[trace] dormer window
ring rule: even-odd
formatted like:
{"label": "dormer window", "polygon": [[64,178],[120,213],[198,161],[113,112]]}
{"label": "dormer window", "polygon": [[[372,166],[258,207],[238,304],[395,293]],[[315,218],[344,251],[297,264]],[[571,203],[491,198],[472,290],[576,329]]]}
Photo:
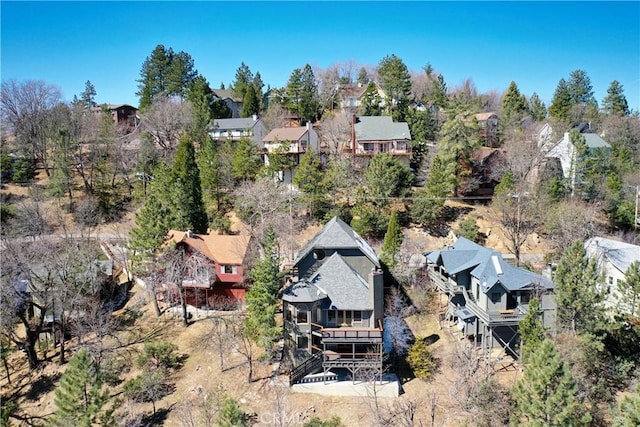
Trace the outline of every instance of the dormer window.
{"label": "dormer window", "polygon": [[326,256],[326,254],[324,250],[322,249],[315,249],[313,252],[313,257],[317,260],[321,260],[325,258]]}
{"label": "dormer window", "polygon": [[237,265],[221,265],[221,269],[223,274],[237,274]]}

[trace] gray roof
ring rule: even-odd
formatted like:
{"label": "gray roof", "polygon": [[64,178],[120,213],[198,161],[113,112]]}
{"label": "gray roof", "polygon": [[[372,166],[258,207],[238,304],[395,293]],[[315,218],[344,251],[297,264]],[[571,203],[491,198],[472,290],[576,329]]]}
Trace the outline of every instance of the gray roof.
{"label": "gray roof", "polygon": [[243,100],[239,98],[234,95],[232,90],[228,89],[212,89],[213,94],[217,96],[218,98],[223,99],[229,98],[230,99],[237,103],[242,101]]}
{"label": "gray roof", "polygon": [[236,118],[220,119],[216,119],[213,124],[214,130],[222,130],[237,129],[241,130],[253,128],[257,122],[257,120],[255,120],[251,117],[247,118]]}
{"label": "gray roof", "polygon": [[412,140],[407,122],[393,122],[392,116],[360,116],[355,126],[356,141],[371,141]]}
{"label": "gray roof", "polygon": [[585,139],[586,145],[590,148],[610,148],[610,145],[606,142],[599,136],[597,134],[589,133],[583,133],[582,135]]}
{"label": "gray roof", "polygon": [[634,261],[640,261],[640,246],[613,240],[601,237],[593,237],[585,242],[585,248],[588,256],[593,257],[605,257],[619,270],[624,273]]}
{"label": "gray roof", "polygon": [[284,291],[282,299],[288,302],[313,302],[328,298],[329,303],[327,308],[343,310],[373,310],[369,295],[369,283],[348,265],[338,253],[335,253],[327,259],[317,271],[308,278],[293,285]]}
{"label": "gray roof", "polygon": [[379,259],[371,246],[357,233],[352,228],[335,215],[298,253],[298,255],[294,261],[295,266],[314,249],[331,249],[335,250],[344,249],[358,249],[378,267],[380,267]]}
{"label": "gray roof", "polygon": [[432,252],[427,255],[428,261],[441,264],[449,274],[455,274],[469,269],[471,276],[477,278],[481,285],[482,291],[486,294],[494,285],[499,284],[509,291],[541,286],[547,289],[552,289],[555,285],[548,279],[535,273],[514,266],[506,262],[500,253],[484,247],[460,236],[453,246],[437,251]]}

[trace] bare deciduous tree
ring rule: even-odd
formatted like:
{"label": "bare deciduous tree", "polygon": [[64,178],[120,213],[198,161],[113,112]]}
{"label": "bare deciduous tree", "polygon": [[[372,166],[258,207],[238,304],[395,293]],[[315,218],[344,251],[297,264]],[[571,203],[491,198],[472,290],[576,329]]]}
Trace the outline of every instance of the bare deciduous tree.
{"label": "bare deciduous tree", "polygon": [[352,117],[345,113],[339,112],[324,114],[318,128],[318,132],[320,140],[328,149],[330,154],[334,156],[339,155],[343,149],[350,147]]}
{"label": "bare deciduous tree", "polygon": [[48,116],[52,109],[62,101],[62,94],[59,88],[40,80],[28,80],[21,82],[14,80],[2,81],[1,87],[0,108],[3,123],[9,127],[15,136],[18,142],[33,159],[40,162],[49,176],[49,165],[48,161],[49,149],[49,136],[45,129]]}
{"label": "bare deciduous tree", "polygon": [[185,102],[166,97],[158,97],[141,115],[141,121],[142,129],[151,135],[155,141],[163,150],[166,156],[173,153],[179,141],[181,134],[189,127],[191,119],[191,106],[189,102]]}

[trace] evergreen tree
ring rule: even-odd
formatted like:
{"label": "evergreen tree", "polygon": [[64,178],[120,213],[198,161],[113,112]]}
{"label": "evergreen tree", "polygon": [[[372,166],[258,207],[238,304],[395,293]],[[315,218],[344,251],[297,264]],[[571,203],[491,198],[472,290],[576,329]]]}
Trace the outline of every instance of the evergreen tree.
{"label": "evergreen tree", "polygon": [[545,105],[539,97],[537,93],[534,92],[531,96],[528,102],[528,109],[529,113],[534,121],[540,121],[544,120],[547,116],[547,109]]}
{"label": "evergreen tree", "polygon": [[630,264],[625,273],[625,277],[624,281],[618,282],[617,285],[621,303],[625,306],[621,308],[622,314],[629,314],[632,316],[640,316],[640,261],[635,261]]}
{"label": "evergreen tree", "polygon": [[390,216],[388,225],[381,250],[381,259],[388,267],[392,268],[396,266],[397,260],[397,253],[403,241],[403,234],[399,224],[397,211],[393,209]]}
{"label": "evergreen tree", "polygon": [[613,80],[607,90],[607,94],[602,101],[602,107],[605,113],[611,115],[616,114],[614,115],[626,116],[630,113],[627,100],[624,94],[623,85],[616,80]]}
{"label": "evergreen tree", "polygon": [[431,167],[429,170],[425,186],[416,192],[410,212],[413,221],[424,226],[434,224],[439,220],[446,198],[450,196],[453,189],[452,170],[452,166],[439,155],[434,157]]}
{"label": "evergreen tree", "polygon": [[458,190],[464,179],[468,173],[472,164],[472,155],[475,150],[480,147],[479,133],[479,129],[477,121],[472,114],[469,105],[465,104],[460,104],[448,112],[449,119],[445,122],[440,131],[440,137],[439,142],[440,150],[439,154],[453,173],[451,179],[446,181],[453,182],[454,196],[458,196]]}
{"label": "evergreen tree", "polygon": [[363,95],[360,108],[360,115],[365,116],[378,116],[382,114],[382,108],[383,100],[378,92],[378,88],[374,82],[369,82],[367,87]]}
{"label": "evergreen tree", "polygon": [[562,78],[555,89],[551,104],[548,110],[550,117],[554,118],[563,122],[569,121],[569,112],[572,106],[572,96],[566,81]]}
{"label": "evergreen tree", "polygon": [[97,103],[95,101],[95,97],[97,94],[95,87],[88,79],[85,84],[85,89],[80,95],[79,103],[85,108],[97,107]]}
{"label": "evergreen tree", "polygon": [[231,172],[234,179],[239,182],[242,182],[255,179],[259,172],[262,165],[262,162],[260,158],[260,151],[257,145],[250,139],[242,137],[238,142],[234,144],[233,156],[231,160]]}
{"label": "evergreen tree", "polygon": [[253,86],[254,78],[253,74],[248,66],[243,62],[236,71],[235,79],[231,86],[231,90],[234,96],[239,99],[244,99],[248,90],[250,86]]}
{"label": "evergreen tree", "polygon": [[572,105],[587,104],[592,104],[596,103],[590,79],[584,70],[575,70],[571,72],[569,80],[567,83],[567,87],[569,92]]}
{"label": "evergreen tree", "polygon": [[181,230],[191,230],[196,233],[206,233],[208,226],[208,220],[202,196],[202,189],[200,181],[200,173],[196,163],[194,147],[190,140],[183,136],[180,142],[177,149],[172,171],[172,178],[173,182],[172,189],[172,227]]}
{"label": "evergreen tree", "polygon": [[153,176],[153,180],[149,183],[148,194],[144,204],[140,211],[135,214],[135,224],[130,233],[129,248],[134,251],[137,257],[146,258],[152,257],[156,249],[160,247],[165,240],[172,223],[172,212],[169,201],[168,196],[171,190],[171,181],[170,171],[166,165],[160,164],[154,171]]}
{"label": "evergreen tree", "polygon": [[459,223],[459,226],[455,233],[457,237],[463,237],[474,242],[478,243],[480,235],[479,228],[475,219],[471,217],[467,217]]}
{"label": "evergreen tree", "polygon": [[197,154],[197,162],[200,173],[200,180],[202,189],[203,199],[206,203],[216,202],[216,209],[220,210],[221,194],[221,179],[220,156],[217,142],[208,137]]}
{"label": "evergreen tree", "polygon": [[206,79],[202,76],[196,76],[190,84],[186,96],[191,103],[192,109],[192,115],[191,128],[189,132],[190,138],[195,142],[197,146],[202,146],[208,137],[211,124],[213,118],[212,111],[213,93]]}
{"label": "evergreen tree", "polygon": [[387,108],[396,122],[405,121],[406,114],[411,98],[411,77],[407,68],[403,61],[395,55],[390,55],[383,58],[378,66],[378,74],[381,88],[383,89],[387,97]]}
{"label": "evergreen tree", "polygon": [[358,74],[357,81],[359,84],[364,85],[369,83],[370,79],[367,71],[365,67],[361,67]]}
{"label": "evergreen tree", "polygon": [[591,422],[591,417],[586,407],[577,395],[577,386],[570,372],[556,351],[553,343],[549,340],[544,340],[536,350],[532,353],[522,378],[517,381],[511,393],[515,403],[512,415],[512,424],[517,425],[554,427],[575,426],[588,426]]}
{"label": "evergreen tree", "polygon": [[313,152],[313,150],[308,148],[300,159],[300,163],[293,178],[293,183],[303,194],[302,200],[307,203],[313,216],[317,218],[323,218],[327,204],[326,195],[329,185],[325,179],[322,162],[318,155]]}
{"label": "evergreen tree", "polygon": [[243,427],[249,425],[244,414],[236,400],[230,397],[225,397],[222,401],[222,403],[216,419],[216,426],[221,427]]}
{"label": "evergreen tree", "polygon": [[619,414],[614,421],[614,427],[636,427],[640,426],[640,385],[636,386],[635,394],[629,396],[625,396],[620,404],[619,410]]}
{"label": "evergreen tree", "polygon": [[447,87],[446,83],[442,74],[439,74],[434,82],[433,90],[431,96],[430,96],[436,106],[440,108],[448,108],[448,102]]}
{"label": "evergreen tree", "polygon": [[241,117],[250,117],[255,114],[258,114],[260,109],[260,101],[257,95],[255,87],[253,85],[249,85],[244,95],[242,109],[241,113]]}
{"label": "evergreen tree", "polygon": [[[391,197],[403,196],[410,188],[413,181],[413,176],[409,168],[403,164],[389,153],[376,153],[371,159],[365,173],[365,178],[369,194],[374,197],[383,199]],[[388,204],[387,200],[380,200],[376,203],[383,204]]]}
{"label": "evergreen tree", "polygon": [[279,257],[276,234],[272,226],[269,226],[265,232],[265,236],[262,244],[264,255],[252,269],[250,274],[253,281],[252,285],[246,295],[247,315],[245,319],[245,327],[249,337],[268,352],[279,335],[280,330],[276,324],[275,316],[278,305],[277,295],[279,287],[280,276],[279,271]]}
{"label": "evergreen tree", "polygon": [[55,197],[68,197],[70,211],[73,207],[73,186],[74,188],[73,177],[74,153],[72,150],[72,145],[71,138],[67,129],[60,129],[54,139],[53,154],[53,168],[48,186]]}
{"label": "evergreen tree", "polygon": [[525,96],[521,94],[515,82],[511,81],[509,86],[502,98],[501,103],[501,120],[505,127],[513,126],[519,122],[526,110],[526,100]]}
{"label": "evergreen tree", "polygon": [[555,280],[556,286],[555,290],[557,306],[557,316],[560,329],[565,329],[575,333],[583,333],[594,331],[602,316],[600,305],[602,298],[599,292],[598,287],[601,281],[597,271],[597,265],[596,261],[588,258],[582,242],[577,241],[566,249],[556,269]]}
{"label": "evergreen tree", "polygon": [[155,97],[159,95],[174,96],[179,96],[184,97],[188,87],[192,80],[197,76],[197,72],[194,68],[193,60],[190,55],[184,52],[175,53],[172,48],[167,49],[162,45],[157,45],[149,56],[144,60],[140,73],[140,78],[138,81],[138,92],[135,94],[140,97],[140,108],[143,109],[151,105]]}
{"label": "evergreen tree", "polygon": [[109,398],[109,390],[102,390],[102,383],[97,366],[92,359],[90,354],[86,349],[82,349],[70,359],[67,369],[61,378],[59,385],[56,389],[54,403],[56,407],[56,411],[49,425],[54,426],[93,426],[97,425],[108,426],[117,425],[112,417],[112,411],[105,408]]}
{"label": "evergreen tree", "polygon": [[529,303],[528,311],[523,320],[518,323],[518,331],[521,343],[520,350],[520,359],[526,363],[530,355],[533,354],[543,341],[544,339],[544,330],[540,316],[541,316],[540,304],[537,298],[532,298]]}
{"label": "evergreen tree", "polygon": [[291,75],[285,89],[286,95],[286,107],[291,111],[298,114],[302,121],[313,121],[316,117],[319,111],[318,89],[314,74],[310,65],[307,63],[303,69],[295,69]]}
{"label": "evergreen tree", "polygon": [[253,86],[255,90],[256,97],[258,101],[258,107],[255,114],[257,114],[264,109],[263,102],[264,91],[263,93],[264,84],[260,72],[256,72],[253,81]]}

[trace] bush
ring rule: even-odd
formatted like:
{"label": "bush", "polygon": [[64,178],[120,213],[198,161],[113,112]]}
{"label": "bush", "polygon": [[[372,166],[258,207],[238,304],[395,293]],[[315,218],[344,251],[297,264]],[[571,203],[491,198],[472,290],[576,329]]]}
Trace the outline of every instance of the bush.
{"label": "bush", "polygon": [[12,181],[19,183],[26,183],[35,177],[35,168],[34,163],[30,159],[24,158],[17,158],[13,164],[13,168]]}
{"label": "bush", "polygon": [[178,367],[179,363],[179,358],[177,352],[178,347],[174,344],[166,342],[155,342],[144,344],[143,353],[139,355],[137,362],[139,367],[155,370],[160,369],[167,370]]}
{"label": "bush", "polygon": [[242,427],[248,425],[246,414],[241,410],[237,401],[230,397],[224,397],[217,419],[216,425],[223,427]]}
{"label": "bush", "polygon": [[407,356],[407,360],[414,373],[415,377],[425,381],[430,380],[433,374],[437,371],[439,363],[437,358],[432,355],[428,348],[428,344],[424,338],[420,338],[411,347]]}
{"label": "bush", "polygon": [[463,237],[474,242],[478,243],[480,235],[479,228],[477,225],[476,220],[470,217],[467,217],[459,223],[459,229],[455,230],[455,234],[459,237]]}

